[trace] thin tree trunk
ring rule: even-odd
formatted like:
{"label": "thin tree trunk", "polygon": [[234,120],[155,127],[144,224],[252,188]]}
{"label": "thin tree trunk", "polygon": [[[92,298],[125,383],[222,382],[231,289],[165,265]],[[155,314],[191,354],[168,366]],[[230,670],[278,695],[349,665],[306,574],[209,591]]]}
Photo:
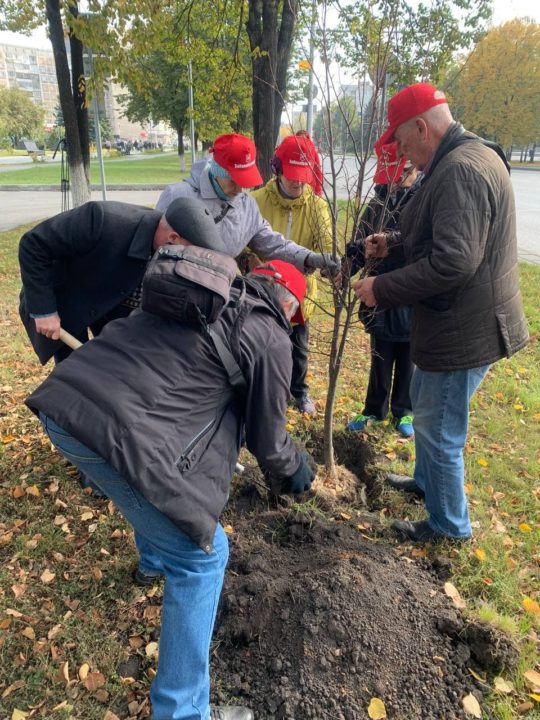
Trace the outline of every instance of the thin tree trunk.
{"label": "thin tree trunk", "polygon": [[[83,58],[83,43],[70,31],[69,35],[71,55],[71,67],[72,89],[74,101],[81,152],[87,182],[90,183],[90,150],[88,110],[86,88],[86,81]],[[78,8],[75,2],[68,8],[73,17],[78,17]],[[97,122],[96,117],[93,122]]]}
{"label": "thin tree trunk", "polygon": [[179,166],[181,172],[185,172],[186,168],[185,156],[184,143],[183,141],[184,125],[182,124],[176,127],[177,136],[178,140],[178,146]]}
{"label": "thin tree trunk", "polygon": [[254,136],[257,149],[257,164],[265,182],[271,177],[271,163],[279,133],[286,89],[286,76],[290,55],[297,8],[297,0],[282,0],[281,13],[281,21],[278,22],[280,4],[279,0],[249,0],[249,9],[247,29],[252,55],[252,101]]}
{"label": "thin tree trunk", "polygon": [[64,120],[70,172],[73,203],[75,207],[87,202],[90,198],[90,187],[85,174],[76,115],[71,85],[71,80],[66,52],[59,0],[46,0],[46,13],[54,58],[61,106]]}

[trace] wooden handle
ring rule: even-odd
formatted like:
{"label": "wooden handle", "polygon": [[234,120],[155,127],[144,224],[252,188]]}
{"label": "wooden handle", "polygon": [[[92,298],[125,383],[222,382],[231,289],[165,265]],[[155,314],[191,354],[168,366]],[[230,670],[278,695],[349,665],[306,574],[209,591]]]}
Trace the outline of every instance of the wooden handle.
{"label": "wooden handle", "polygon": [[69,347],[74,350],[82,346],[83,343],[76,338],[68,332],[62,328],[60,330],[60,337],[59,339],[63,342]]}

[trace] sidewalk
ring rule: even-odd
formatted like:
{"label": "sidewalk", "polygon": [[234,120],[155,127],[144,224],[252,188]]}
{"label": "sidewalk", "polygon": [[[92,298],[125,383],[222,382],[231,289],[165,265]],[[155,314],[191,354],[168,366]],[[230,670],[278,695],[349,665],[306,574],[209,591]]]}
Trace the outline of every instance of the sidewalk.
{"label": "sidewalk", "polygon": [[[40,189],[39,191],[28,186],[17,186],[17,191],[6,190],[0,186],[0,231],[10,230],[24,224],[35,223],[59,213],[62,209],[62,197],[59,190]],[[147,206],[154,207],[164,186],[149,186],[153,189],[131,189],[107,190],[107,200],[113,200]],[[103,200],[101,190],[92,190],[92,200]]]}

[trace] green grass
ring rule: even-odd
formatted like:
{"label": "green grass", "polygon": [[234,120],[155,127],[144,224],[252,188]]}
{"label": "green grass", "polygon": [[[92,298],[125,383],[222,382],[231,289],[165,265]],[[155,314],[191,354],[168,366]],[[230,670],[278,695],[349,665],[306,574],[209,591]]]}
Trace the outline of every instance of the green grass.
{"label": "green grass", "polygon": [[[17,680],[25,681],[1,699],[1,719],[10,718],[15,708],[27,712],[37,705],[32,717],[102,720],[108,708],[123,717],[128,702],[144,703],[155,664],[144,652],[159,622],[160,588],[144,593],[132,585],[128,578],[136,557],[130,532],[110,503],[91,501],[74,483],[67,465],[52,448],[22,401],[50,371],[40,367],[26,340],[17,315],[18,274],[16,245],[24,228],[0,234],[0,327],[0,390],[2,401],[0,436],[0,696]],[[527,601],[540,602],[540,266],[521,265],[522,287],[532,342],[514,358],[496,363],[473,400],[469,436],[465,454],[467,487],[474,530],[473,544],[427,548],[428,555],[447,554],[453,562],[453,581],[466,601],[468,612],[513,635],[521,651],[520,666],[505,679],[513,681],[516,692],[506,696],[494,693],[486,700],[495,720],[540,719],[539,703],[524,715],[517,714],[520,703],[530,700],[522,672],[539,666],[538,640],[540,616]],[[349,339],[336,401],[335,428],[340,429],[363,403],[368,377],[369,343],[359,324],[354,326]],[[415,444],[401,440],[388,422],[369,428],[368,435],[375,448],[378,472],[412,471]],[[321,314],[312,321],[310,380],[312,395],[322,410],[326,389],[326,345],[330,320]],[[379,516],[385,524],[397,517],[423,517],[422,505],[409,503],[396,491],[384,490],[379,502]],[[322,431],[322,411],[314,421],[288,410],[294,433],[303,440]],[[125,684],[117,674],[118,663],[131,654],[140,657],[142,675],[134,684]],[[104,687],[89,690],[77,674],[85,663],[105,677]],[[292,509],[310,517],[322,512],[315,501]],[[56,575],[50,583],[42,579],[46,569]]]}
{"label": "green grass", "polygon": [[[178,155],[174,153],[164,153],[151,156],[146,159],[131,159],[127,157],[104,159],[106,184],[160,184],[164,185],[176,182],[186,175],[180,173]],[[25,165],[15,170],[0,170],[0,186],[5,185],[59,185],[61,168],[59,163],[51,163],[45,162]],[[96,160],[91,160],[91,183],[100,184],[100,173],[98,164]],[[186,155],[186,163],[189,171],[189,162]]]}

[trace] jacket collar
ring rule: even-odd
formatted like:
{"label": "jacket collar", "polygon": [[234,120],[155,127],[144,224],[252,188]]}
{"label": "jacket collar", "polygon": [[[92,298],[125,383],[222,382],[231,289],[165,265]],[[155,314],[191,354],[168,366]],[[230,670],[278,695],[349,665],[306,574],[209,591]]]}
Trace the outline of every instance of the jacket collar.
{"label": "jacket collar", "polygon": [[[217,195],[212,185],[209,175],[209,164],[206,164],[200,175],[199,182],[199,186],[200,194],[202,199],[213,199],[224,203]],[[233,207],[237,207],[243,203],[243,198],[247,195],[243,191],[233,198],[229,198],[225,202]]]}
{"label": "jacket collar", "polygon": [[146,261],[153,252],[153,243],[155,232],[163,213],[155,210],[149,209],[141,218],[131,241],[127,256]]}
{"label": "jacket collar", "polygon": [[501,147],[495,143],[484,139],[471,132],[465,130],[460,123],[454,121],[443,137],[439,146],[433,158],[425,172],[425,181],[430,177],[438,163],[449,153],[460,145],[473,141],[480,142],[491,149],[498,154],[510,173],[510,166]]}
{"label": "jacket collar", "polygon": [[313,196],[313,189],[307,184],[305,184],[303,194],[298,198],[285,198],[279,191],[277,180],[277,178],[273,178],[267,182],[265,187],[268,193],[269,198],[272,203],[277,206],[288,210],[294,208],[300,207],[306,204],[310,198],[310,192]]}

